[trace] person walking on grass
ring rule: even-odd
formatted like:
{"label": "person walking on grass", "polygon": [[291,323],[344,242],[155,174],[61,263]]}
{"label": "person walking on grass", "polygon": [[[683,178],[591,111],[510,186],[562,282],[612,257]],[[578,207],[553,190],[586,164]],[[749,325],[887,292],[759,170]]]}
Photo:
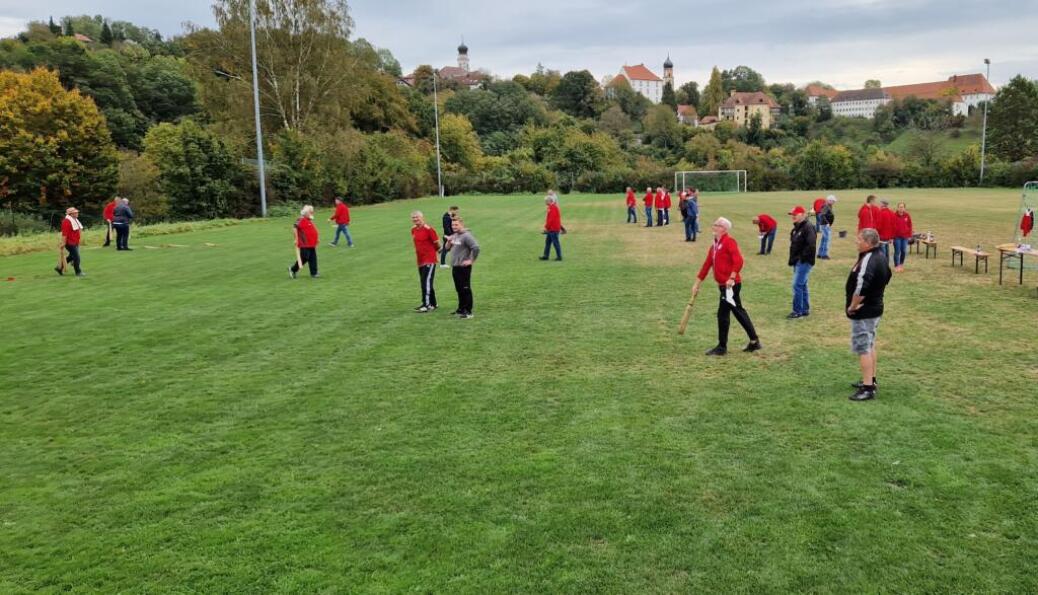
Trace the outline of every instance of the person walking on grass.
{"label": "person walking on grass", "polygon": [[114,210],[118,205],[118,198],[113,198],[110,202],[106,204],[103,210],[103,219],[106,224],[106,233],[103,247],[107,247],[110,246],[113,229]]}
{"label": "person walking on grass", "polygon": [[685,235],[687,241],[695,242],[697,238],[698,229],[697,231],[699,213],[698,202],[694,200],[690,196],[685,202],[683,207]]}
{"label": "person walking on grass", "polygon": [[890,202],[886,199],[880,199],[880,205],[879,214],[876,220],[876,229],[879,234],[882,248],[889,265],[891,253],[891,247],[894,237],[894,233],[895,217],[894,213],[890,208]]}
{"label": "person walking on grass", "polygon": [[870,227],[858,232],[857,239],[858,257],[848,276],[845,287],[846,300],[845,304],[846,314],[851,323],[851,350],[858,356],[863,380],[852,385],[857,391],[849,397],[853,402],[874,399],[878,391],[876,335],[880,319],[884,312],[883,293],[892,276],[887,261],[883,256],[878,232]]}
{"label": "person walking on grass", "polygon": [[722,216],[713,223],[712,230],[714,241],[698,274],[692,289],[693,296],[698,295],[702,283],[711,269],[720,291],[720,299],[717,313],[718,327],[718,345],[705,354],[712,356],[724,356],[727,352],[727,345],[730,323],[730,315],[734,315],[746,333],[750,341],[742,351],[748,352],[759,351],[762,347],[749,315],[741,304],[741,278],[740,274],[744,261],[736,241],[730,236],[731,222]]}
{"label": "person walking on grass", "polygon": [[439,239],[434,229],[427,224],[421,211],[413,211],[411,215],[412,228],[411,233],[416,253],[422,298],[421,304],[415,308],[415,312],[426,313],[436,309],[437,303],[434,287],[434,277],[437,261],[437,254],[439,246]]}
{"label": "person walking on grass", "polygon": [[636,207],[637,203],[634,191],[632,187],[627,187],[626,192],[627,222],[628,223],[633,223],[637,224],[637,220]]}
{"label": "person walking on grass", "polygon": [[664,226],[664,215],[663,211],[664,199],[664,194],[662,186],[658,187],[654,196],[654,207],[656,210],[656,226]]}
{"label": "person walking on grass", "polygon": [[652,215],[654,204],[655,195],[653,192],[651,187],[647,188],[643,199],[646,223],[645,227],[652,227],[653,225]]}
{"label": "person walking on grass", "polygon": [[446,263],[446,257],[449,251],[447,246],[448,238],[453,232],[452,225],[453,219],[457,217],[459,213],[459,207],[455,206],[451,206],[443,215],[441,219],[442,225],[442,247],[440,251],[440,268],[450,268]]}
{"label": "person walking on grass", "polygon": [[452,276],[458,297],[458,308],[453,313],[464,319],[469,319],[473,317],[474,300],[471,285],[471,279],[473,266],[480,253],[480,247],[476,240],[465,226],[461,216],[452,220],[452,234],[449,238],[448,245],[451,251]]}
{"label": "person walking on grass", "polygon": [[347,246],[353,248],[353,242],[349,231],[350,217],[350,212],[348,206],[341,197],[335,197],[335,210],[329,221],[333,221],[336,225],[336,230],[334,240],[329,245],[333,247],[338,245],[340,235],[344,235],[347,242]]}
{"label": "person walking on grass", "polygon": [[545,242],[544,252],[539,260],[548,261],[551,249],[553,245],[556,253],[556,261],[562,260],[559,236],[562,230],[561,214],[555,197],[549,195],[545,198],[546,210],[546,218],[544,226]]}
{"label": "person walking on grass", "polygon": [[835,220],[834,211],[834,203],[838,201],[835,195],[828,195],[826,198],[819,216],[821,234],[817,258],[825,260],[830,259],[829,254],[829,247],[830,243],[832,226]]}
{"label": "person walking on grass", "polygon": [[894,236],[893,240],[894,248],[894,263],[896,272],[904,272],[904,264],[908,251],[908,243],[913,235],[913,226],[911,217],[907,210],[904,202],[899,202],[895,213],[894,222]]}
{"label": "person walking on grass", "polygon": [[118,198],[119,203],[113,211],[113,226],[116,232],[116,239],[117,251],[131,251],[132,249],[128,247],[128,241],[130,234],[130,228],[134,215],[132,210],[129,205],[129,199],[125,198]]}
{"label": "person walking on grass", "polygon": [[793,293],[792,310],[787,316],[789,320],[808,316],[810,312],[810,305],[808,283],[810,272],[815,263],[816,235],[814,227],[808,222],[806,210],[798,205],[790,211],[793,221],[793,227],[790,237],[789,266],[793,267],[793,276],[792,289]]}
{"label": "person walking on grass", "polygon": [[295,279],[303,263],[308,265],[311,278],[318,278],[317,249],[319,238],[317,229],[313,222],[314,212],[314,206],[306,205],[301,210],[300,217],[294,224],[294,236],[298,259],[289,267],[290,278]]}
{"label": "person walking on grass", "polygon": [[[61,224],[61,241],[58,251],[67,252],[67,257],[63,258],[65,262],[72,265],[77,277],[82,277],[86,275],[81,269],[81,260],[79,250],[81,238],[81,232],[84,228],[78,219],[79,211],[74,207],[68,207],[66,211],[66,215]],[[60,275],[64,275],[65,270],[60,264],[53,269]]]}
{"label": "person walking on grass", "polygon": [[752,223],[758,226],[760,241],[760,249],[757,255],[767,255],[771,253],[774,240],[777,234],[777,221],[769,215],[765,214],[761,214],[753,218]]}

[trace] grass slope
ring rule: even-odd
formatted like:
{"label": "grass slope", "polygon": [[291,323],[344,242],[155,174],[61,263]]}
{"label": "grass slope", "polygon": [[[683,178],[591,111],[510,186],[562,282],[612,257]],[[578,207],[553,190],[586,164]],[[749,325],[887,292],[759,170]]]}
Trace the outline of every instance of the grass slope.
{"label": "grass slope", "polygon": [[[539,262],[543,205],[532,196],[425,199],[355,209],[355,249],[320,248],[321,279],[289,280],[291,222],[282,219],[140,240],[132,254],[85,248],[85,279],[57,278],[50,253],[0,258],[0,304],[0,528],[0,592],[153,592],[645,592],[1035,592],[1038,588],[1038,460],[1034,287],[997,286],[994,276],[949,267],[947,244],[990,245],[1010,239],[1018,198],[1012,190],[913,191],[891,195],[908,202],[920,230],[932,229],[943,245],[939,260],[913,256],[888,291],[888,312],[880,331],[880,399],[860,405],[846,400],[857,374],[842,313],[843,283],[855,253],[850,239],[835,241],[834,258],[812,273],[812,317],[788,322],[790,276],[781,233],[771,257],[748,256],[743,297],[766,347],[760,354],[708,359],[701,354],[715,343],[714,296],[703,293],[685,338],[674,331],[706,242],[684,243],[678,225],[650,230],[623,223],[622,197],[562,196],[564,263]],[[425,316],[410,312],[419,296],[407,213],[420,207],[434,220],[455,201],[484,248],[473,277],[477,318],[464,322],[447,316],[456,303],[447,270],[437,271],[441,310]],[[757,242],[748,220],[759,211],[779,215],[808,197],[779,193],[703,197],[704,217],[729,216],[745,253]],[[850,230],[861,192],[842,192],[835,228]]]}

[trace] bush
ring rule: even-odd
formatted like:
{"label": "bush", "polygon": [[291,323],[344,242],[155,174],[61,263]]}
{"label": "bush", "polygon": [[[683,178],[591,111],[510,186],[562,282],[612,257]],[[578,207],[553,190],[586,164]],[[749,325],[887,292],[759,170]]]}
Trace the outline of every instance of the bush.
{"label": "bush", "polygon": [[119,160],[119,179],[117,194],[131,199],[136,222],[147,224],[168,221],[170,213],[168,197],[159,190],[159,170],[148,158],[133,151],[120,151]]}
{"label": "bush", "polygon": [[0,236],[14,236],[36,234],[50,231],[50,225],[37,216],[21,213],[8,209],[0,211]]}

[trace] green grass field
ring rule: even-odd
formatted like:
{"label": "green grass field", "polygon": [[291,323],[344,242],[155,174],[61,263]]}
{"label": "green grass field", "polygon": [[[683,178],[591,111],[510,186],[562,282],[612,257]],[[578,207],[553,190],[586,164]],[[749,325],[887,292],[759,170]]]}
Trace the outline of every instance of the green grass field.
{"label": "green grass field", "polygon": [[[675,328],[708,242],[684,243],[679,225],[651,229],[625,224],[622,196],[562,196],[564,262],[541,262],[543,205],[538,196],[427,199],[356,208],[352,227],[356,249],[320,247],[321,278],[290,280],[285,270],[294,257],[287,218],[131,241],[133,255],[86,247],[83,279],[56,277],[51,252],[0,258],[0,592],[791,592],[1037,592],[1038,579],[1038,408],[1037,271],[1027,271],[1024,285],[997,285],[997,261],[988,275],[951,267],[948,246],[1010,242],[1020,196],[1012,190],[910,190],[889,195],[907,201],[919,231],[932,230],[942,245],[938,260],[912,256],[890,285],[880,337],[880,398],[863,404],[847,401],[858,370],[848,346],[842,287],[855,253],[851,238],[834,241],[833,260],[819,263],[811,277],[812,316],[791,322],[786,210],[816,194],[704,195],[703,217],[728,216],[746,254],[757,246],[751,216],[767,211],[783,224],[772,257],[747,256],[743,298],[766,348],[715,359],[702,356],[716,341],[715,298],[707,285],[684,338]],[[448,270],[436,271],[441,310],[423,316],[412,312],[420,297],[407,215],[418,207],[434,221],[455,202],[484,248],[473,275],[476,318],[458,321],[447,314],[456,304]],[[836,229],[851,229],[863,191],[844,191],[837,206]],[[331,226],[321,222],[322,242],[331,240]],[[745,338],[733,323],[732,348]]]}

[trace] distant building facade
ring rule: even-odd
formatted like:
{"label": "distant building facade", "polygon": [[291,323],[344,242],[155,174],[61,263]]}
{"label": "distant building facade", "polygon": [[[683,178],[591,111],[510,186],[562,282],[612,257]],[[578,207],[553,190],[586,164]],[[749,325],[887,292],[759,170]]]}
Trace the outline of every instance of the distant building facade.
{"label": "distant building facade", "polygon": [[883,87],[878,89],[866,89],[839,92],[831,101],[833,112],[835,116],[873,118],[877,108],[895,99],[902,100],[908,97],[949,102],[953,115],[968,115],[969,111],[983,102],[991,100],[995,94],[995,90],[983,74],[969,74],[965,75],[954,75],[945,81]]}
{"label": "distant building facade", "polygon": [[[632,89],[656,104],[661,103],[664,84],[664,80],[651,71],[643,63],[632,66],[623,65],[619,74],[614,77],[608,87],[614,86],[622,80],[626,81]],[[670,76],[673,77],[673,64],[669,68],[665,68],[665,72],[669,71]]]}
{"label": "distant building facade", "polygon": [[737,126],[748,126],[754,115],[760,115],[762,128],[766,129],[770,128],[781,111],[781,107],[768,95],[762,92],[740,92],[732,91],[730,95],[721,105],[719,109],[719,119],[733,122]]}
{"label": "distant building facade", "polygon": [[677,107],[677,118],[680,123],[692,126],[699,126],[699,117],[695,106],[679,104]]}
{"label": "distant building facade", "polygon": [[838,92],[830,102],[834,116],[849,117],[872,118],[877,108],[890,102],[891,96],[882,88],[865,89]]}
{"label": "distant building facade", "polygon": [[[487,77],[484,73],[470,70],[470,63],[468,54],[469,48],[463,41],[458,47],[457,66],[445,66],[436,71],[440,80],[455,81],[460,87],[472,89],[478,88]],[[415,73],[397,79],[397,85],[415,87]]]}

